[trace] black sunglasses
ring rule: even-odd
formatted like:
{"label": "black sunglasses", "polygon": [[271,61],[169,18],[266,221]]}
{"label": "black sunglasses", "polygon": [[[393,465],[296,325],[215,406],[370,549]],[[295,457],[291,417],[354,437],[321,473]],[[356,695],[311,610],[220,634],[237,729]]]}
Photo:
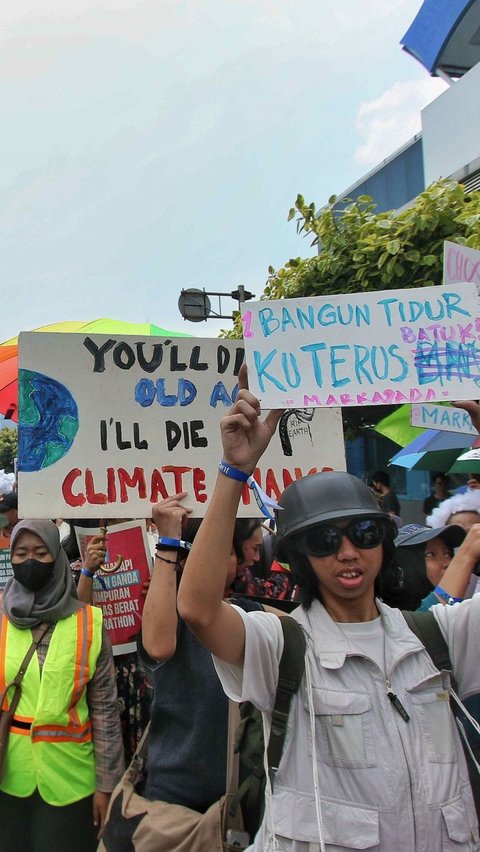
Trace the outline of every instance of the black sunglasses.
{"label": "black sunglasses", "polygon": [[337,527],[333,525],[322,525],[314,527],[303,534],[293,537],[288,544],[292,549],[309,556],[324,557],[335,554],[340,548],[343,536],[347,536],[350,541],[357,547],[361,549],[371,549],[380,545],[384,540],[386,533],[386,526],[384,522],[370,518],[352,519],[345,527]]}

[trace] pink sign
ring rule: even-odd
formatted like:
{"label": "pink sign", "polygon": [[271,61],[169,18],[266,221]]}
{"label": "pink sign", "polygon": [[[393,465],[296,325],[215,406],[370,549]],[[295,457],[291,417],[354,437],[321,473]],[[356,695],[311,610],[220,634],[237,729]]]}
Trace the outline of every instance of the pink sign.
{"label": "pink sign", "polygon": [[480,251],[463,245],[448,241],[444,242],[444,284],[451,284],[461,282],[467,282],[480,285]]}

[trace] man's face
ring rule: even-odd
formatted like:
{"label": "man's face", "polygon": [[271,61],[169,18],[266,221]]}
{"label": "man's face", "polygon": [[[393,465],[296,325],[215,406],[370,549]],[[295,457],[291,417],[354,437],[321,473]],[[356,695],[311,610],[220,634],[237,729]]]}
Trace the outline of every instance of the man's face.
{"label": "man's face", "polygon": [[261,549],[263,541],[262,531],[261,528],[257,528],[249,538],[244,540],[242,544],[243,559],[242,566],[252,567],[256,562],[260,561],[261,555]]}
{"label": "man's face", "polygon": [[[337,615],[344,613],[348,617],[349,607],[350,602],[358,603],[362,601],[373,600],[375,580],[380,571],[383,558],[383,545],[368,549],[363,549],[354,545],[347,536],[343,534],[338,552],[328,556],[322,557],[308,556],[309,561],[317,578],[320,593],[327,610],[334,609]],[[331,523],[338,529],[345,529],[350,519],[341,519]],[[347,617],[342,620],[349,621]]]}

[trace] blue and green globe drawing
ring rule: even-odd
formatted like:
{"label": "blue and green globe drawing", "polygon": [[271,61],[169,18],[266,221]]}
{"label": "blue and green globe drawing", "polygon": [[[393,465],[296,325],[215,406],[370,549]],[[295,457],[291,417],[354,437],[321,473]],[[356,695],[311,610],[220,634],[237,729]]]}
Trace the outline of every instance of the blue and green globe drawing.
{"label": "blue and green globe drawing", "polygon": [[79,427],[78,407],[71,393],[64,385],[52,378],[37,372],[21,369],[19,373],[18,387],[19,391],[19,430],[18,469],[23,472],[34,472],[54,464],[66,454],[72,445]]}

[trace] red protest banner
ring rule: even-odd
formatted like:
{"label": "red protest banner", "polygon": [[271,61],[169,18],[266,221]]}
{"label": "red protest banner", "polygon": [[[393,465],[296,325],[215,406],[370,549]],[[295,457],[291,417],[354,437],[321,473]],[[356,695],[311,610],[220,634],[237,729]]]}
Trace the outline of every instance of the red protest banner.
{"label": "red protest banner", "polygon": [[[98,572],[93,584],[93,604],[102,608],[105,624],[111,640],[114,654],[126,653],[136,649],[136,638],[141,628],[141,619],[145,597],[143,592],[145,583],[150,579],[151,567],[151,559],[144,521],[133,521],[109,526],[107,530],[105,566],[107,570],[113,569],[120,555],[123,559],[119,569],[111,573]],[[101,533],[100,528],[75,528],[78,544],[82,560],[84,560],[88,544],[92,537]]]}

